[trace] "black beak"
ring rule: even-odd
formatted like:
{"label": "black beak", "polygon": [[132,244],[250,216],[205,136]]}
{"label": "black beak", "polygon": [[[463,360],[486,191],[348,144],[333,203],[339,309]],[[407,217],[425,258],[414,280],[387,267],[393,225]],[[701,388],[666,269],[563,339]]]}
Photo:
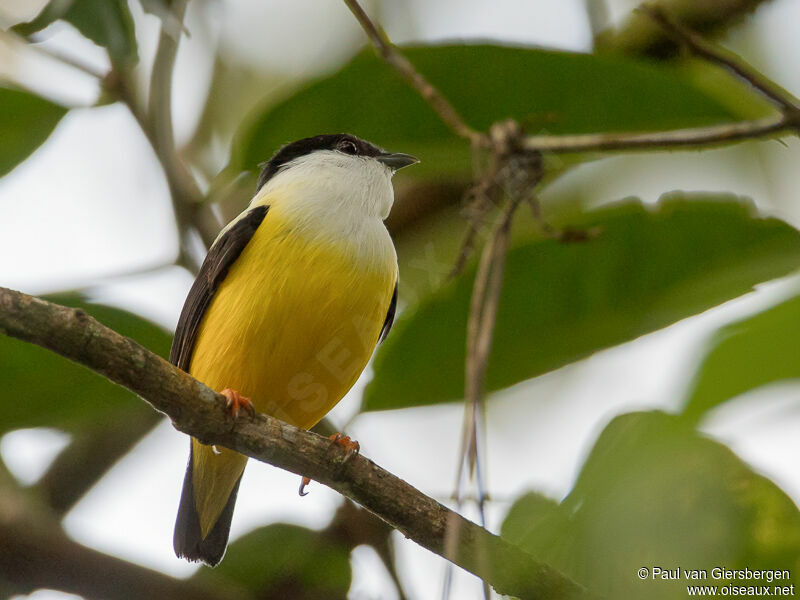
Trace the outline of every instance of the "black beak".
{"label": "black beak", "polygon": [[412,165],[421,162],[417,158],[408,154],[400,153],[384,153],[375,157],[378,161],[386,165],[395,171],[404,167]]}

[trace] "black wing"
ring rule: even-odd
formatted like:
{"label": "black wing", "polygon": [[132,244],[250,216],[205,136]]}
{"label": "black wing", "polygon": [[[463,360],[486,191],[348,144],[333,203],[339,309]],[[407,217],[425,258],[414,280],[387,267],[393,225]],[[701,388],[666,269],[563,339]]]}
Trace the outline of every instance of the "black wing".
{"label": "black wing", "polygon": [[396,311],[398,292],[398,285],[396,281],[390,305],[379,337],[379,343],[383,342],[388,334],[393,324],[394,318]]}
{"label": "black wing", "polygon": [[170,354],[170,362],[184,371],[188,371],[194,346],[202,319],[217,290],[235,261],[249,242],[267,214],[269,206],[260,206],[250,210],[224,233],[212,246],[205,259],[184,304],[177,326]]}

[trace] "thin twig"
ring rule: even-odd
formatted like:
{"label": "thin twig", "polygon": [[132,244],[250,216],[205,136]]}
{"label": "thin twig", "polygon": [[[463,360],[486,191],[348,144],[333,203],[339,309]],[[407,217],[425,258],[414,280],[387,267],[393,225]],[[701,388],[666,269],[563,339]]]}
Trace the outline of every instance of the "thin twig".
{"label": "thin twig", "polygon": [[[400,532],[436,554],[443,555],[446,522],[451,519],[457,521],[462,538],[452,562],[488,581],[500,593],[525,598],[589,598],[588,593],[580,586],[510,543],[456,514],[364,457],[357,454],[348,458],[325,438],[262,414],[249,419],[232,421],[225,407],[224,397],[131,340],[105,327],[82,311],[61,306],[0,287],[0,332],[43,347],[82,364],[142,397],[156,409],[167,414],[177,429],[209,445],[220,445],[250,457],[311,478],[343,494],[378,516]],[[480,559],[485,553],[488,565]]]}
{"label": "thin twig", "polygon": [[[198,270],[198,260],[189,250],[188,236],[192,230],[197,231],[207,248],[214,241],[220,224],[208,218],[203,202],[204,196],[195,179],[178,155],[175,147],[171,113],[172,87],[172,74],[180,36],[175,37],[167,25],[162,24],[158,47],[154,61],[147,109],[140,102],[131,73],[127,71],[113,71],[106,80],[106,87],[126,104],[148,140],[164,171],[180,232],[181,242],[181,256],[178,262],[191,265],[193,272]],[[187,0],[180,0],[173,3],[174,16],[182,23]]]}
{"label": "thin twig", "polygon": [[685,27],[667,13],[663,8],[653,4],[643,4],[638,9],[651,18],[670,36],[678,42],[685,45],[692,53],[710,62],[720,65],[750,85],[781,108],[790,112],[800,110],[797,99],[792,97],[789,93],[737,57],[732,56],[729,52],[709,42],[699,35]]}
{"label": "thin twig", "polygon": [[496,160],[492,162],[488,169],[468,191],[466,195],[468,200],[462,214],[467,220],[468,228],[460,247],[454,266],[449,274],[449,278],[453,278],[460,274],[464,269],[475,248],[476,241],[486,225],[486,217],[495,205],[494,201],[497,190],[495,181],[496,173]]}
{"label": "thin twig", "polygon": [[470,141],[474,145],[479,145],[484,141],[484,136],[470,127],[463,119],[449,101],[398,51],[386,34],[375,25],[360,5],[357,0],[343,0],[358,21],[382,59],[392,66],[423,98],[437,113],[444,123],[449,126],[451,130],[459,136]]}
{"label": "thin twig", "polygon": [[525,137],[522,141],[522,148],[529,150],[538,150],[544,153],[565,153],[633,150],[652,150],[695,147],[731,143],[769,136],[782,132],[789,132],[800,125],[800,118],[796,115],[780,115],[755,120],[696,128],[654,132],[599,133],[568,135],[538,135]]}
{"label": "thin twig", "polygon": [[[173,193],[173,207],[180,232],[182,256],[192,255],[189,249],[189,238],[192,230],[197,230],[208,248],[213,240],[212,236],[216,232],[206,232],[199,220],[199,211],[202,195],[194,179],[179,159],[175,145],[172,114],[172,83],[174,67],[186,9],[187,0],[175,0],[170,7],[175,22],[181,26],[176,33],[173,28],[169,28],[166,21],[162,21],[161,29],[150,81],[147,119],[144,125],[150,132],[150,137],[154,150],[167,171],[175,181]],[[197,271],[198,264],[193,264],[193,271]]]}
{"label": "thin twig", "polygon": [[[166,25],[162,24],[157,51],[154,59],[149,91],[147,129],[151,131],[152,140],[157,154],[163,161],[177,161],[177,156],[174,138],[172,114],[172,83],[174,66],[181,34],[175,35],[167,29]],[[186,8],[187,0],[174,0],[171,5],[171,10],[177,23],[182,25]],[[193,178],[187,177],[181,186],[188,191],[193,201],[199,200],[202,196]]]}

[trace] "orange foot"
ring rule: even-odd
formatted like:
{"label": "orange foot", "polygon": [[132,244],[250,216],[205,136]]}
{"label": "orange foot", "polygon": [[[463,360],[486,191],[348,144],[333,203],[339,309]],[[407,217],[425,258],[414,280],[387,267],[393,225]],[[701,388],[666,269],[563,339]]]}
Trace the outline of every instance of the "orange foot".
{"label": "orange foot", "polygon": [[349,459],[352,456],[359,453],[360,449],[360,445],[357,441],[353,440],[348,436],[343,436],[339,433],[330,435],[329,439],[335,444],[341,446],[346,449],[345,461]]}
{"label": "orange foot", "polygon": [[[350,460],[348,459],[360,451],[360,445],[357,441],[353,440],[348,436],[342,436],[339,432],[328,437],[333,443],[346,449],[345,461]],[[303,476],[301,482],[298,492],[300,496],[304,496],[308,494],[305,490],[306,486],[311,482],[310,478]]]}
{"label": "orange foot", "polygon": [[225,388],[221,393],[226,399],[226,407],[231,413],[234,418],[238,418],[239,412],[243,409],[250,414],[251,418],[255,417],[255,409],[250,399],[242,395],[238,392],[229,388]]}

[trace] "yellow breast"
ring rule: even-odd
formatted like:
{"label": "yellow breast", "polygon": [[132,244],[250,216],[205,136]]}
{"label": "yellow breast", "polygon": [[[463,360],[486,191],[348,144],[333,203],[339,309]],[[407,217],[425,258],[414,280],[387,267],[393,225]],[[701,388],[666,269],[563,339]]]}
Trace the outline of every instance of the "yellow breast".
{"label": "yellow breast", "polygon": [[366,365],[376,344],[387,313],[397,275],[396,257],[388,235],[368,235],[360,240],[358,231],[348,236],[321,236],[295,222],[279,205],[272,208],[222,283],[203,319],[190,366],[190,373],[213,389],[231,388],[252,399],[256,409],[304,428],[312,427],[336,404],[353,385]]}

